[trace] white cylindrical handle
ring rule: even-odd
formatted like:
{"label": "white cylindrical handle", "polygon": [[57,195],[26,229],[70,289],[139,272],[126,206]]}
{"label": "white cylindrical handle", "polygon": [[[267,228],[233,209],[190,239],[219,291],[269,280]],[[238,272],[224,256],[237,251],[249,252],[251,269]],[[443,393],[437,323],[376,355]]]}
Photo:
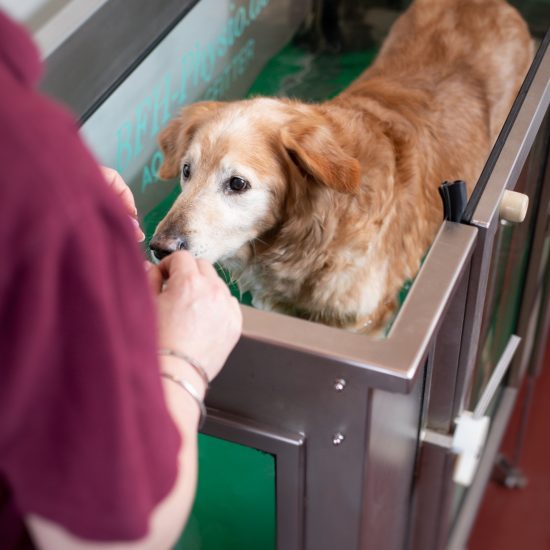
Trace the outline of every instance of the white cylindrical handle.
{"label": "white cylindrical handle", "polygon": [[526,216],[529,204],[529,198],[527,195],[517,192],[509,190],[505,190],[500,205],[500,218],[511,223],[522,223]]}

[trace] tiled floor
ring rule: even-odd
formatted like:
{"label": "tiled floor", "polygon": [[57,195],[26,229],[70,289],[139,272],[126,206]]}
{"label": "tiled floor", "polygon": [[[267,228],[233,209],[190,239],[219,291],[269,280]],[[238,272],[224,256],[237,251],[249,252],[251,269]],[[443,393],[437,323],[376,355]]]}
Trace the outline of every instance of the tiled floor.
{"label": "tiled floor", "polygon": [[[526,435],[525,446],[521,455],[520,468],[529,480],[525,489],[507,489],[493,482],[489,484],[470,539],[468,550],[550,550],[550,339],[547,346],[544,369],[537,382]],[[519,421],[519,414],[526,388],[524,387],[519,397],[502,447],[510,455]]]}

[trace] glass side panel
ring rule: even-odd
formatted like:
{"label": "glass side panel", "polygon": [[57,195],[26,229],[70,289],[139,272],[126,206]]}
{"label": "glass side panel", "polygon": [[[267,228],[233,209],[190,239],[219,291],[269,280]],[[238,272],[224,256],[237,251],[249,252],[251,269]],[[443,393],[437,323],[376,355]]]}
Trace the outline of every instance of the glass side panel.
{"label": "glass side panel", "polygon": [[502,353],[510,337],[516,329],[524,286],[524,282],[535,228],[536,214],[539,204],[548,147],[548,119],[543,124],[516,185],[515,190],[528,195],[530,200],[528,216],[522,224],[514,225],[501,221],[496,235],[489,278],[480,343],[480,350],[476,366],[470,398],[470,411],[474,408]]}
{"label": "glass side panel", "polygon": [[[518,180],[515,190],[528,195],[530,200],[528,216],[522,224],[516,225],[501,222],[496,234],[485,305],[478,355],[466,410],[474,410],[512,334],[516,333],[524,289],[538,209],[549,207],[539,204],[547,161],[550,132],[548,114],[544,121]],[[454,491],[451,514],[452,522],[456,520],[462,509],[462,504],[468,492],[467,488],[456,486]],[[506,383],[504,378],[485,414],[491,418],[497,413],[501,395]],[[545,270],[549,268],[549,257],[543,253],[540,269]],[[534,314],[540,317],[540,310]]]}
{"label": "glass side panel", "polygon": [[290,38],[304,18],[308,8],[308,1],[293,7],[291,0],[201,0],[124,82],[109,97],[83,125],[81,133],[101,163],[116,168],[132,188],[140,215],[146,215],[170,194],[177,185],[175,181],[159,181],[157,171],[162,161],[156,138],[158,133],[184,104],[206,99],[235,99],[243,96],[262,67]]}
{"label": "glass side panel", "polygon": [[199,434],[199,479],[196,500],[184,533],[173,550],[274,550],[276,545],[276,528],[275,457],[268,453],[205,435]]}
{"label": "glass side panel", "polygon": [[[517,329],[527,270],[535,228],[536,212],[539,207],[539,201],[547,159],[549,140],[548,115],[541,128],[516,185],[514,190],[527,194],[530,200],[528,217],[524,223],[518,226],[501,221],[495,238],[483,318],[478,355],[471,387],[465,407],[469,410],[473,410],[479,400],[510,337]],[[537,44],[550,26],[550,0],[510,0],[526,20]],[[468,493],[468,488],[455,485],[451,507],[451,524],[454,524],[462,510],[462,505]],[[491,418],[497,413],[506,379],[498,389],[486,413]],[[542,270],[548,267],[547,258],[542,261]]]}

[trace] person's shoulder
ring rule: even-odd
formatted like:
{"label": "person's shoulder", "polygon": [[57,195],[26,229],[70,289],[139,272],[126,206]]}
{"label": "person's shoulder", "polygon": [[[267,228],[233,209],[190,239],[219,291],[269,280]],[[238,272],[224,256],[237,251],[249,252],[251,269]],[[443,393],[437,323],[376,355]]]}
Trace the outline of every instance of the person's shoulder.
{"label": "person's shoulder", "polygon": [[56,166],[62,166],[71,161],[69,148],[74,147],[74,142],[77,138],[77,126],[70,114],[60,106],[34,89],[18,81],[0,63],[0,137],[0,158],[3,168],[2,181],[16,178],[18,187],[29,185],[37,188],[35,176],[37,172],[54,176]]}
{"label": "person's shoulder", "polygon": [[0,234],[2,241],[6,231],[16,235],[44,232],[53,225],[80,226],[82,220],[97,216],[98,211],[111,212],[114,218],[121,215],[116,200],[105,184],[95,160],[80,138],[75,119],[64,107],[30,87],[11,77],[0,65],[0,163],[2,170],[0,177],[0,200],[4,218]]}

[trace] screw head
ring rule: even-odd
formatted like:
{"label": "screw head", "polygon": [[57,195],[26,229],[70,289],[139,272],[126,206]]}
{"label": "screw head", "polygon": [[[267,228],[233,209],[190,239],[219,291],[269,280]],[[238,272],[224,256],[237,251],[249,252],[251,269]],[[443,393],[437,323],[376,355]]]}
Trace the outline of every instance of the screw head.
{"label": "screw head", "polygon": [[342,433],[337,433],[333,435],[333,437],[332,441],[334,446],[338,446],[344,441],[345,437]]}
{"label": "screw head", "polygon": [[345,379],[341,378],[340,379],[336,379],[334,383],[334,389],[338,392],[342,392],[346,386],[347,383]]}

